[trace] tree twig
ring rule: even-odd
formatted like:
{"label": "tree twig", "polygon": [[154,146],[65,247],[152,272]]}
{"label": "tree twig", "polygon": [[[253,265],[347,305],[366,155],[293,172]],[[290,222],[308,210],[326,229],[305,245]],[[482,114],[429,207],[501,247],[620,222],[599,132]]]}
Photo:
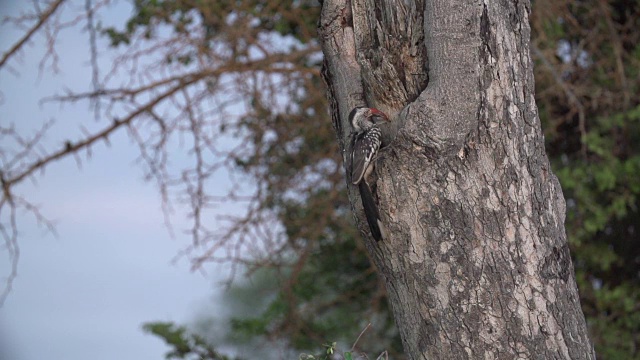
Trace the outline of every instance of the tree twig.
{"label": "tree twig", "polygon": [[57,0],[50,5],[40,16],[37,23],[17,42],[6,52],[5,52],[0,60],[0,69],[7,62],[9,58],[15,54],[38,30],[41,26],[42,27],[51,16],[66,0]]}

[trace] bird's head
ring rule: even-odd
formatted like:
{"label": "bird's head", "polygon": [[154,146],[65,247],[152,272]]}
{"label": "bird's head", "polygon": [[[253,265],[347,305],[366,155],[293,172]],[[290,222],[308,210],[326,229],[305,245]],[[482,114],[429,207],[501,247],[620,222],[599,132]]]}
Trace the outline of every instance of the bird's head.
{"label": "bird's head", "polygon": [[388,117],[384,113],[379,110],[375,108],[361,107],[356,107],[350,112],[349,119],[352,126],[356,131],[365,130],[381,122],[389,121]]}

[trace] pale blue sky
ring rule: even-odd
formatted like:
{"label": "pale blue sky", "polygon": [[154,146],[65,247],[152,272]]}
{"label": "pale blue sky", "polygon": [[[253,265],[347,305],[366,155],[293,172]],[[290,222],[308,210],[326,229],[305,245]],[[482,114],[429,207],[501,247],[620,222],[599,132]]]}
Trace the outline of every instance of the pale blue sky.
{"label": "pale blue sky", "polygon": [[[116,360],[162,359],[167,348],[160,339],[141,332],[141,324],[148,321],[165,320],[187,323],[204,308],[210,309],[216,279],[192,272],[186,259],[171,263],[177,253],[189,244],[190,238],[177,231],[173,240],[164,226],[159,195],[153,185],[143,182],[141,169],[134,163],[137,152],[124,132],[111,139],[112,146],[99,145],[93,148],[93,157],[79,169],[73,159],[66,159],[48,166],[45,174],[36,176],[37,184],[27,181],[16,189],[39,206],[43,214],[56,222],[57,238],[47,234],[28,215],[20,218],[20,264],[12,292],[0,312],[0,345],[16,360]],[[44,121],[54,118],[57,122],[44,143],[59,146],[67,139],[77,139],[79,123],[96,126],[92,113],[86,104],[76,106],[38,105],[42,97],[61,92],[65,86],[80,90],[88,86],[90,77],[87,34],[75,29],[62,33],[57,47],[61,57],[59,74],[44,73],[38,77],[37,65],[43,53],[44,41],[38,36],[21,55],[9,63],[16,72],[0,71],[0,91],[4,99],[0,105],[0,122],[4,125],[11,123],[22,129],[37,129]],[[0,30],[0,53],[4,53],[18,34],[5,25]],[[16,2],[0,4],[0,14],[15,14],[21,6],[30,6],[31,2]],[[113,18],[124,19],[128,13],[126,6],[112,9]],[[7,256],[3,251],[0,258],[1,276],[5,276]],[[179,215],[174,225],[179,229],[181,225]],[[73,6],[80,7],[85,2],[74,2]]]}

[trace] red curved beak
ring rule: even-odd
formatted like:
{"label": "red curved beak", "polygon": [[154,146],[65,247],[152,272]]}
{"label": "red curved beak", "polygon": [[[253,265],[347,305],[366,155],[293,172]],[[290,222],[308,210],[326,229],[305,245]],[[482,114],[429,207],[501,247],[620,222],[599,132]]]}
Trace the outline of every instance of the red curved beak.
{"label": "red curved beak", "polygon": [[385,121],[390,121],[387,116],[386,114],[375,108],[370,108],[370,112],[371,116],[376,116],[384,120]]}

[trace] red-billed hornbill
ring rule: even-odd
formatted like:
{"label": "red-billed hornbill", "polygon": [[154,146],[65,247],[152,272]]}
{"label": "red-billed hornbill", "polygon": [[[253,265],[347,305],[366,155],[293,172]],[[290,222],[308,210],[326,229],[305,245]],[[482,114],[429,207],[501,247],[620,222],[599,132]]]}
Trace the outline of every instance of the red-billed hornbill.
{"label": "red-billed hornbill", "polygon": [[366,218],[370,228],[372,235],[377,242],[385,237],[384,227],[381,221],[378,208],[372,194],[368,179],[374,168],[378,151],[382,144],[382,132],[378,124],[384,121],[389,121],[388,117],[382,112],[374,108],[360,107],[356,107],[350,113],[349,118],[353,131],[351,142],[351,147],[349,175],[352,183],[358,185]]}

